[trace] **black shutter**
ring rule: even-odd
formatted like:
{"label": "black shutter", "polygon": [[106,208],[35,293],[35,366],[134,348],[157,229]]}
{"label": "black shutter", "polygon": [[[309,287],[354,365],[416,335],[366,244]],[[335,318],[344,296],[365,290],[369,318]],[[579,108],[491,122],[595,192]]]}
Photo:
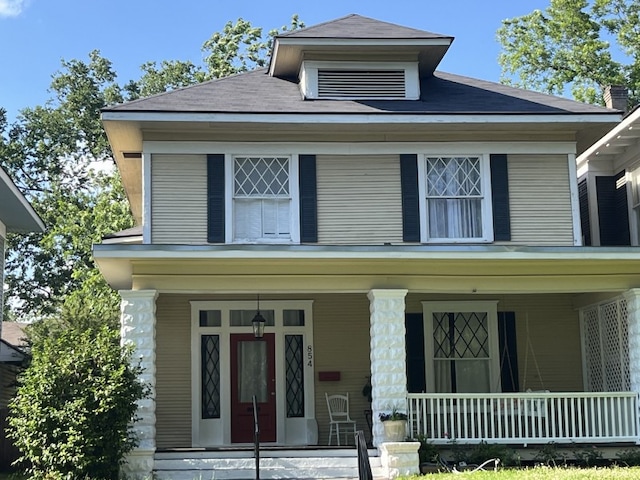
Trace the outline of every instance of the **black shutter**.
{"label": "black shutter", "polygon": [[508,168],[507,155],[503,154],[491,154],[490,159],[492,198],[494,241],[511,241],[508,176]]}
{"label": "black shutter", "polygon": [[592,245],[591,240],[591,232],[590,217],[588,197],[588,191],[587,180],[585,179],[578,183],[579,206],[583,244],[584,246],[588,246]]}
{"label": "black shutter", "polygon": [[426,392],[425,362],[424,337],[424,325],[422,313],[407,313],[405,316],[406,338],[406,358],[407,380],[407,388],[409,393],[422,393]]}
{"label": "black shutter", "polygon": [[224,154],[212,154],[207,156],[207,197],[208,219],[208,243],[225,243],[225,193],[224,189],[225,183],[225,177]]}
{"label": "black shutter", "polygon": [[500,355],[499,353],[501,373],[502,392],[519,392],[519,386],[517,348],[516,328],[515,319],[515,312],[498,312],[498,321],[499,341]]}
{"label": "black shutter", "polygon": [[403,241],[408,242],[420,242],[420,219],[419,202],[418,179],[417,158],[417,154],[400,154],[401,179],[402,199],[403,229]]}
{"label": "black shutter", "polygon": [[630,238],[626,183],[622,182],[618,188],[618,181],[624,177],[625,172],[623,171],[614,176],[596,176],[596,185],[600,239],[600,246],[625,246],[630,245]]}
{"label": "black shutter", "polygon": [[300,203],[299,207],[300,215],[300,241],[303,243],[317,243],[318,239],[317,224],[317,194],[316,171],[316,155],[299,155],[299,187]]}

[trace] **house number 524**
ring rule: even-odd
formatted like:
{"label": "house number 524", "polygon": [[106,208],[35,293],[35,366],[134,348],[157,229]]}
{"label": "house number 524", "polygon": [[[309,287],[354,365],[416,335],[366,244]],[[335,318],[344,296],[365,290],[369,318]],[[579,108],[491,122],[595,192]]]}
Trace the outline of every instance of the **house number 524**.
{"label": "house number 524", "polygon": [[310,345],[308,345],[307,348],[307,366],[312,367],[313,365],[313,347]]}

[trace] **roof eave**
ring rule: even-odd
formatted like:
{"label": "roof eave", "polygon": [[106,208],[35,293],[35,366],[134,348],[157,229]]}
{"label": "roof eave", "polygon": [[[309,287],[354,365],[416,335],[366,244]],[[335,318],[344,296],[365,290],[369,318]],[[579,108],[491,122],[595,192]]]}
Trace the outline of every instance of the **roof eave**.
{"label": "roof eave", "polygon": [[46,229],[44,223],[27,200],[4,170],[0,169],[0,205],[2,205],[0,212],[0,220],[5,225],[8,232],[22,233],[35,232],[42,232]]}

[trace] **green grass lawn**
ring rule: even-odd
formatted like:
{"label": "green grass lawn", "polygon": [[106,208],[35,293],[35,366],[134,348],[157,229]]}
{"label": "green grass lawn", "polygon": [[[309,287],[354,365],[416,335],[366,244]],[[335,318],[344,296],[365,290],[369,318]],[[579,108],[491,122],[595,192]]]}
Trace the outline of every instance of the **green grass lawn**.
{"label": "green grass lawn", "polygon": [[426,480],[431,478],[444,480],[455,479],[460,480],[465,477],[475,480],[547,480],[555,479],[562,480],[580,480],[584,479],[603,480],[615,479],[618,480],[635,480],[640,478],[640,467],[620,467],[598,468],[570,468],[534,467],[525,469],[507,469],[495,471],[480,471],[472,473],[438,473],[425,475],[406,477],[399,477],[403,480]]}

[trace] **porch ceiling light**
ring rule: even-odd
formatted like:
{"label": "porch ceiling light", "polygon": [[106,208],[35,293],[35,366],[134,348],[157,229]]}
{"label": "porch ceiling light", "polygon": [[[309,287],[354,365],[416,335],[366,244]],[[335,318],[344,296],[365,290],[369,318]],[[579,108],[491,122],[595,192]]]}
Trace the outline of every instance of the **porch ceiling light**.
{"label": "porch ceiling light", "polygon": [[253,330],[254,336],[257,339],[263,338],[264,333],[264,329],[266,321],[264,317],[261,315],[259,307],[259,296],[258,294],[257,303],[257,308],[256,313],[252,321]]}

